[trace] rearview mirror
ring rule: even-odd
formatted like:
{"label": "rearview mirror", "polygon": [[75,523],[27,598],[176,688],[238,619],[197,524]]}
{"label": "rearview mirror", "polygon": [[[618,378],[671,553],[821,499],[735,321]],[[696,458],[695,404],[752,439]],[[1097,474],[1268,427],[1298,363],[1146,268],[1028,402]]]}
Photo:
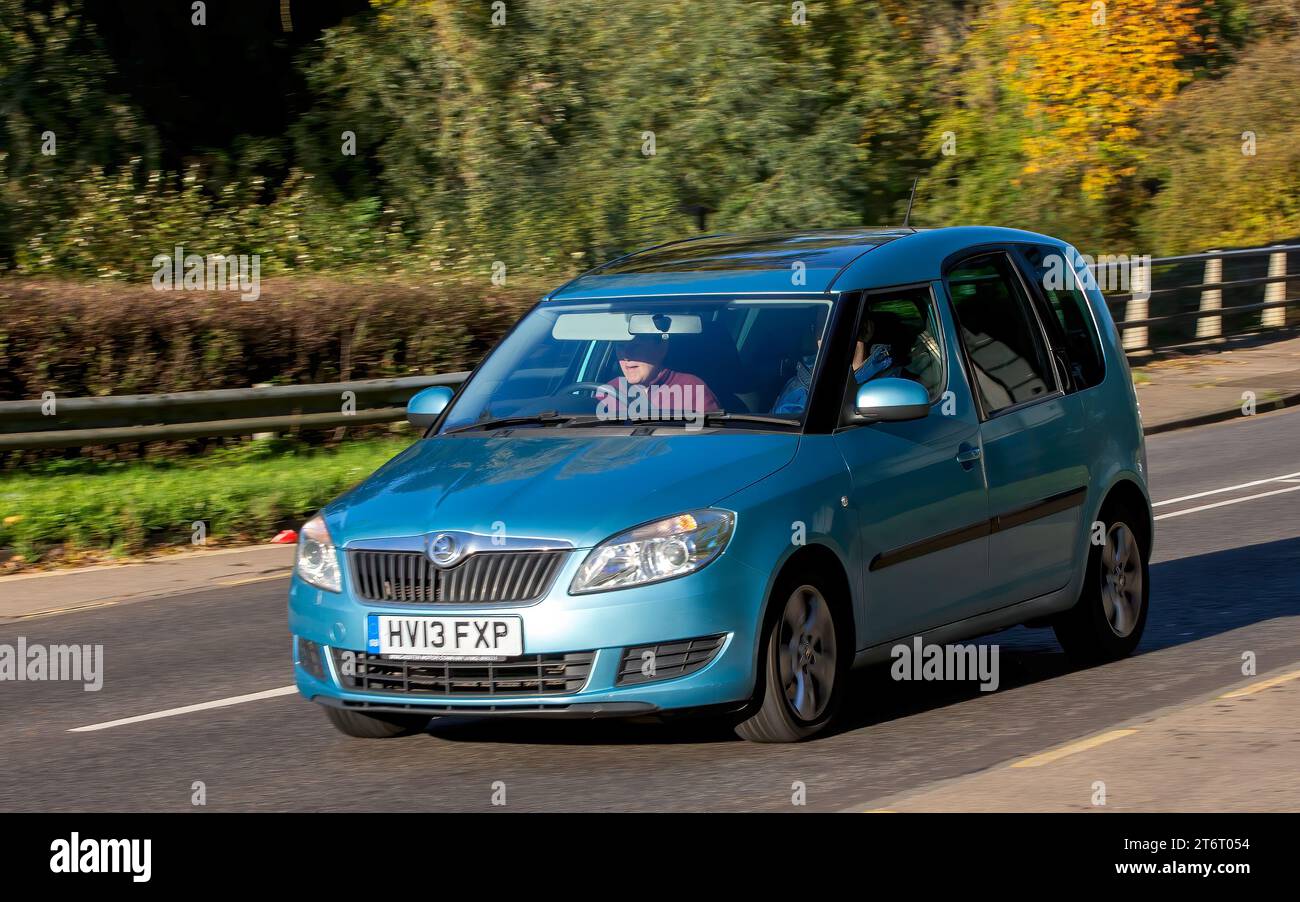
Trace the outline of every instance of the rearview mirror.
{"label": "rearview mirror", "polygon": [[858,386],[855,402],[855,414],[873,422],[914,420],[928,416],[930,402],[927,390],[917,382],[895,377],[883,377]]}
{"label": "rearview mirror", "polygon": [[433,424],[445,409],[453,396],[453,390],[446,386],[432,386],[415,394],[407,403],[407,418],[411,425],[421,429],[427,428]]}
{"label": "rearview mirror", "polygon": [[628,332],[634,336],[644,334],[656,335],[665,334],[699,334],[702,330],[701,316],[694,314],[661,314],[631,314],[628,320]]}

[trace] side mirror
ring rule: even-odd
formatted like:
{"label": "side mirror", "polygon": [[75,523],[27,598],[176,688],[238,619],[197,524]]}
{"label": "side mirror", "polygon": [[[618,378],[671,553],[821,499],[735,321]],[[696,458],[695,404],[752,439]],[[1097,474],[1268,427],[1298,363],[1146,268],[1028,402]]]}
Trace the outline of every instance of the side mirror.
{"label": "side mirror", "polygon": [[930,402],[927,390],[917,382],[895,377],[883,377],[858,386],[855,402],[855,413],[871,422],[912,420],[923,418],[929,414]]}
{"label": "side mirror", "polygon": [[434,423],[447,406],[454,394],[451,388],[444,386],[433,386],[417,392],[407,403],[407,418],[411,425],[421,429],[426,429]]}

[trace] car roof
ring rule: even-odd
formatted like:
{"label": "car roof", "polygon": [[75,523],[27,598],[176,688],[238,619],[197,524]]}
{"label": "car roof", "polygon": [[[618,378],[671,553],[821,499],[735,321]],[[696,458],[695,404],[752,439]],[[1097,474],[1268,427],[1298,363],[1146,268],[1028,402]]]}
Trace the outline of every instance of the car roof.
{"label": "car roof", "polygon": [[1070,246],[1057,238],[1024,230],[984,226],[958,226],[927,230],[919,230],[904,240],[885,245],[876,252],[857,259],[838,276],[833,285],[835,291],[845,291],[921,283],[942,279],[945,262],[954,255],[980,246],[1028,243],[1048,246],[1065,252]]}
{"label": "car roof", "polygon": [[942,229],[830,229],[772,232],[749,235],[722,234],[677,240],[625,255],[582,274],[545,297],[543,301],[721,294],[807,295],[929,281],[940,278],[945,258],[979,244],[1027,242],[1065,248],[1063,240],[1026,231],[995,226],[949,226]]}
{"label": "car roof", "polygon": [[841,229],[765,233],[749,235],[715,234],[667,243],[621,257],[583,274],[549,296],[549,300],[666,294],[761,293],[799,294],[824,292],[840,271],[859,256],[883,244],[913,233],[913,229]]}
{"label": "car roof", "polygon": [[717,294],[818,294],[883,285],[896,285],[939,278],[943,259],[960,250],[984,243],[1026,241],[1064,246],[1059,240],[1029,232],[995,227],[963,226],[938,229],[890,228],[835,229],[761,233],[752,235],[716,234],[670,242],[623,256],[580,275],[547,296],[544,301]]}

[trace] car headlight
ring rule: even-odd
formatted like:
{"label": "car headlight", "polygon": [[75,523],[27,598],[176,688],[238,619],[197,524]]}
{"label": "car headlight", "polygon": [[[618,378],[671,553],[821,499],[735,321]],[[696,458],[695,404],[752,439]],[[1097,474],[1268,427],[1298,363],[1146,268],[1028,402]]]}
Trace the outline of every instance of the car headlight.
{"label": "car headlight", "polygon": [[300,529],[295,565],[298,576],[309,584],[331,592],[341,592],[340,572],[336,550],[323,518],[317,514]]}
{"label": "car headlight", "polygon": [[612,537],[591,550],[577,572],[569,591],[573,594],[608,590],[652,583],[684,575],[699,570],[721,554],[733,533],[735,514],[726,510],[705,509],[677,515],[640,526]]}

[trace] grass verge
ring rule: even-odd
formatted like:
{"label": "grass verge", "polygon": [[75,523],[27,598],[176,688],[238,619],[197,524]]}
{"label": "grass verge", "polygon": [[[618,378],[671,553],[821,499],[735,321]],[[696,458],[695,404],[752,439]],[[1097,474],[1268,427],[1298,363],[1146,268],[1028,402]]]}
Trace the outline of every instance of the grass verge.
{"label": "grass verge", "polygon": [[334,497],[354,485],[412,442],[409,436],[358,440],[330,449],[314,449],[286,440],[257,441],[197,458],[104,463],[85,460],[56,461],[22,472],[0,476],[0,554],[8,571],[26,566],[130,555],[155,547],[192,544],[196,521],[203,521],[208,546],[267,540],[281,528],[294,527]]}

